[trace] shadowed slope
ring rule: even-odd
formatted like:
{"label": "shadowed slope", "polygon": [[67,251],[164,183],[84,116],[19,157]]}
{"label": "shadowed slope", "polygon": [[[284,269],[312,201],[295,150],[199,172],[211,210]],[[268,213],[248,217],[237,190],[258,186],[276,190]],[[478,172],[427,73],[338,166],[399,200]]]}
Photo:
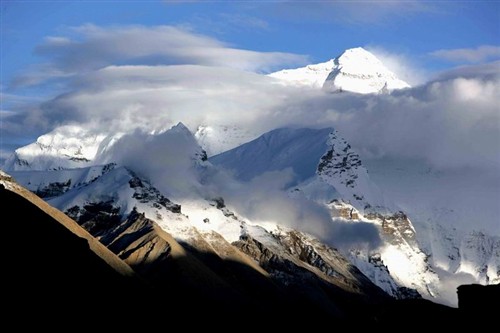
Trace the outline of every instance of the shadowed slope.
{"label": "shadowed slope", "polygon": [[[8,209],[10,213],[2,216],[2,243],[4,258],[3,262],[2,303],[8,308],[6,319],[18,318],[22,316],[28,316],[39,324],[53,327],[59,324],[62,317],[68,320],[75,319],[88,312],[118,314],[119,304],[137,298],[146,287],[136,276],[132,269],[90,235],[73,221],[32,194],[13,183],[6,181],[5,175],[0,175],[0,200],[4,209]],[[85,316],[87,323],[92,323],[93,316]],[[21,321],[16,323],[20,327],[29,322]]]}

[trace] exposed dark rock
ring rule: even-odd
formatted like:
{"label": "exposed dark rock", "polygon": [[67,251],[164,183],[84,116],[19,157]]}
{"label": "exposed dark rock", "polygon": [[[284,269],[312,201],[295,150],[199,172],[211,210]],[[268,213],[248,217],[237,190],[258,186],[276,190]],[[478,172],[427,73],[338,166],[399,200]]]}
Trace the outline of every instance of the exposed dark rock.
{"label": "exposed dark rock", "polygon": [[94,236],[99,237],[109,229],[119,223],[121,219],[120,208],[113,206],[113,201],[106,201],[108,202],[89,203],[82,208],[75,206],[68,209],[65,213],[76,221]]}
{"label": "exposed dark rock", "polygon": [[45,187],[44,188],[40,188],[34,192],[40,197],[43,198],[55,197],[63,194],[70,189],[71,185],[71,179],[69,179],[65,182],[54,182],[49,184]]}
{"label": "exposed dark rock", "polygon": [[[359,155],[352,150],[350,145],[343,139],[337,136],[336,132],[333,132],[330,136],[331,147],[321,158],[317,168],[317,173],[320,175],[324,175],[330,177],[342,177],[341,183],[347,187],[355,188],[357,178],[358,180],[357,170],[362,164]],[[356,198],[358,200],[362,200],[357,198]]]}
{"label": "exposed dark rock", "polygon": [[211,200],[210,203],[211,206],[214,206],[221,211],[224,215],[224,216],[234,218],[232,219],[237,219],[236,215],[226,207],[224,200],[222,197],[218,197]]}
{"label": "exposed dark rock", "polygon": [[142,180],[130,171],[133,176],[129,183],[130,188],[134,189],[133,198],[137,199],[140,203],[150,203],[156,208],[163,207],[170,211],[174,213],[181,213],[181,205],[173,203],[167,198],[160,193],[160,191],[148,183]]}
{"label": "exposed dark rock", "polygon": [[86,158],[82,157],[70,157],[69,160],[76,162],[90,162],[90,160]]}

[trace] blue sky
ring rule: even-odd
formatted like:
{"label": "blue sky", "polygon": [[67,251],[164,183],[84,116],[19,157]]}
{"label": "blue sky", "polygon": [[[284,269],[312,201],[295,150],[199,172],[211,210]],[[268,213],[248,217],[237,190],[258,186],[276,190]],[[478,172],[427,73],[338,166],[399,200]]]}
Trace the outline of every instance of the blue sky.
{"label": "blue sky", "polygon": [[[217,1],[168,2],[164,1],[1,1],[1,78],[3,115],[19,114],[36,105],[43,111],[44,102],[72,89],[70,79],[110,65],[125,65],[193,64],[225,66],[262,73],[325,61],[338,55],[345,49],[360,46],[375,50],[386,64],[404,79],[420,84],[441,71],[464,65],[485,63],[500,59],[500,2],[496,1]],[[45,130],[46,126],[33,126],[31,135],[14,135],[2,125],[2,150],[10,150],[16,146],[27,143]],[[30,122],[43,123],[45,119],[41,116]],[[213,48],[213,54],[205,54],[204,49]]]}
{"label": "blue sky", "polygon": [[309,1],[262,1],[258,2],[242,1],[196,2],[180,3],[133,1],[86,1],[78,2],[56,1],[2,1],[2,61],[3,65],[2,82],[4,84],[31,63],[43,61],[32,52],[48,36],[65,35],[69,27],[90,23],[100,26],[140,24],[145,26],[172,25],[186,28],[198,33],[214,37],[238,48],[260,51],[278,51],[308,55],[312,62],[325,61],[337,55],[345,49],[358,46],[368,46],[379,47],[396,54],[402,54],[431,70],[443,69],[461,63],[460,59],[453,61],[431,56],[432,52],[443,49],[474,49],[483,45],[500,45],[500,1],[351,1],[347,2]]}

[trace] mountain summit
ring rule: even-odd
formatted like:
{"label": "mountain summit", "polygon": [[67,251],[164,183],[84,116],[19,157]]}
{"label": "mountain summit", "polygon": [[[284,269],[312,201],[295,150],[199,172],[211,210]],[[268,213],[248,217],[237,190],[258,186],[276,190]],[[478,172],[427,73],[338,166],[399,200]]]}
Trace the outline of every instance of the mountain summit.
{"label": "mountain summit", "polygon": [[299,86],[309,86],[315,88],[323,88],[328,91],[336,91],[334,92],[346,91],[365,94],[370,93],[379,93],[397,89],[410,88],[409,84],[397,78],[395,74],[388,69],[382,62],[371,53],[361,47],[357,47],[345,51],[337,57],[326,62],[295,69],[285,69],[268,75],[276,78],[287,84]]}
{"label": "mountain summit", "polygon": [[395,74],[386,68],[380,60],[376,58],[373,54],[360,47],[347,50],[333,61],[334,66],[323,84],[324,89],[332,91],[348,91],[360,93],[374,93],[383,92],[390,90],[406,88],[410,87],[407,83],[397,78]]}

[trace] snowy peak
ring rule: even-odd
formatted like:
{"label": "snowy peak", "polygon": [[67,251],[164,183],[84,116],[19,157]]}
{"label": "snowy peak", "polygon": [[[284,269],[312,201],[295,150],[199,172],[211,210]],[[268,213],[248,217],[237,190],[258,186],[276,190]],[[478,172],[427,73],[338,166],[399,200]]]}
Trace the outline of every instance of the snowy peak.
{"label": "snowy peak", "polygon": [[370,93],[386,93],[392,90],[406,88],[410,87],[407,83],[397,78],[395,74],[385,67],[383,63],[371,53],[361,47],[357,47],[345,51],[337,57],[326,62],[317,64],[308,65],[305,67],[294,69],[287,69],[269,74],[269,76],[278,79],[285,85],[299,86],[303,86],[315,88],[323,88],[327,91],[337,92],[346,91],[365,94]]}
{"label": "snowy peak", "polygon": [[374,70],[386,69],[382,62],[378,59],[371,53],[360,47],[345,50],[340,56],[334,59],[334,66],[343,69],[343,71],[353,74],[363,75],[365,73],[371,72]]}
{"label": "snowy peak", "polygon": [[323,88],[329,91],[347,91],[359,93],[380,93],[396,89],[406,88],[410,87],[407,83],[397,78],[395,74],[385,67],[382,62],[371,53],[360,47],[344,51],[341,55],[334,60],[334,65],[324,83]]}

